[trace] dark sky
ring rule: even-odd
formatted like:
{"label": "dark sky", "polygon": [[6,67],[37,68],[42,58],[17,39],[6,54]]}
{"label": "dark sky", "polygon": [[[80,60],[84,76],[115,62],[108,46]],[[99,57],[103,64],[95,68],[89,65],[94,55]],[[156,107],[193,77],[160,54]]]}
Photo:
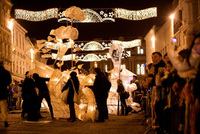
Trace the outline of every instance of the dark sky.
{"label": "dark sky", "polygon": [[[23,9],[35,11],[39,11],[44,10],[50,8],[68,8],[72,6],[76,6],[82,8],[122,8],[132,10],[139,10],[147,8],[156,6],[158,9],[158,17],[144,20],[140,21],[134,21],[122,19],[115,19],[116,22],[104,23],[81,23],[73,24],[73,27],[77,28],[79,32],[79,37],[76,41],[89,41],[95,38],[99,38],[103,40],[117,39],[120,37],[124,37],[124,40],[131,40],[139,37],[140,36],[144,37],[153,25],[158,25],[158,26],[162,25],[165,20],[169,18],[170,13],[171,15],[171,10],[172,0],[100,0],[44,0],[10,0],[14,4],[11,13],[13,14],[14,9]],[[62,25],[67,25],[64,23],[58,23],[56,18],[44,21],[38,22],[34,22],[22,20],[17,20],[28,32],[28,36],[31,38],[42,39],[46,39],[51,29],[55,29]]]}

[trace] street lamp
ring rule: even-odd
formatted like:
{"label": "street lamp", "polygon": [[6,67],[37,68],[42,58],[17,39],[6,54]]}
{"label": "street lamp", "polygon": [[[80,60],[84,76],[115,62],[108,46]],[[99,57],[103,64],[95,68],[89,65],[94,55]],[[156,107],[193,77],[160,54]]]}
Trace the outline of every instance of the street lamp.
{"label": "street lamp", "polygon": [[31,70],[33,67],[33,57],[34,51],[31,47],[30,51],[31,55]]}
{"label": "street lamp", "polygon": [[155,36],[152,36],[151,41],[152,39],[152,48],[155,49]]}
{"label": "street lamp", "polygon": [[171,40],[174,36],[174,22],[175,14],[174,13],[170,15],[171,23]]}
{"label": "street lamp", "polygon": [[13,45],[13,19],[10,19],[8,22],[8,28],[10,29],[11,33],[11,41]]}

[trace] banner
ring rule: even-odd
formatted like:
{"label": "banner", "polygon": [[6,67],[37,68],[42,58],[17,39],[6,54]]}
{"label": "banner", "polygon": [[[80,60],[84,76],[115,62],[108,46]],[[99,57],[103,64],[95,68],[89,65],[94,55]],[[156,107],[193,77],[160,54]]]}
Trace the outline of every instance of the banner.
{"label": "banner", "polygon": [[114,67],[119,68],[120,71],[121,61],[121,53],[122,49],[120,44],[112,44],[112,46],[110,48],[109,53],[113,63]]}

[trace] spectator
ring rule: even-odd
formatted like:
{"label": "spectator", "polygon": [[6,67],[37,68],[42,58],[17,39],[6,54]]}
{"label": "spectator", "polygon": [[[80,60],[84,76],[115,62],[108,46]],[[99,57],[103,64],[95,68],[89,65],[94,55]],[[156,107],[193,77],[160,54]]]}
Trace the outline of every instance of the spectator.
{"label": "spectator", "polygon": [[18,85],[18,89],[17,87],[18,91],[18,92],[16,104],[16,109],[19,110],[21,109],[21,105],[22,95],[22,86],[23,80],[21,80],[21,81]]}
{"label": "spectator", "polygon": [[170,60],[167,53],[166,53],[163,58],[165,63],[166,64],[169,60],[170,62]]}
{"label": "spectator", "polygon": [[136,84],[137,88],[137,89],[132,92],[133,100],[133,102],[137,102],[137,103],[141,104],[141,95],[142,97],[141,91],[141,87],[139,81],[137,79],[137,75],[133,75],[133,81],[132,79],[131,84],[134,83]]}
{"label": "spectator", "polygon": [[128,111],[125,99],[126,99],[126,97],[124,93],[125,91],[123,84],[121,79],[118,79],[117,82],[118,88],[117,86],[117,91],[120,97],[121,105],[121,114],[124,115],[128,115]]}
{"label": "spectator", "polygon": [[35,90],[35,83],[31,77],[31,74],[30,76],[28,70],[25,75],[26,76],[24,81],[22,85],[22,97],[23,101],[22,108],[22,112],[21,117],[23,118],[25,117],[25,113],[28,113],[27,120],[30,121],[38,121],[39,119],[37,103],[38,105],[38,98],[37,94]]}
{"label": "spectator", "polygon": [[8,92],[8,88],[11,82],[11,76],[9,72],[3,67],[3,60],[0,59],[0,101],[1,115],[2,119],[4,122],[4,126],[7,127],[9,126],[7,119],[8,114],[7,111],[7,104]]}
{"label": "spectator", "polygon": [[[190,111],[191,111],[190,115],[191,121],[190,120],[191,133],[200,133],[200,127],[199,129],[200,123],[200,89],[199,91],[200,87],[199,83],[200,79],[200,34],[199,34],[194,37],[193,41],[189,50],[189,54],[187,58],[187,61],[190,67],[194,67],[195,70],[197,70],[197,73],[193,81],[194,82],[193,87],[193,93],[194,99],[192,99],[191,104]],[[193,55],[198,55],[198,58],[195,60],[191,60],[193,59]],[[196,61],[196,64],[192,64],[195,63]]]}

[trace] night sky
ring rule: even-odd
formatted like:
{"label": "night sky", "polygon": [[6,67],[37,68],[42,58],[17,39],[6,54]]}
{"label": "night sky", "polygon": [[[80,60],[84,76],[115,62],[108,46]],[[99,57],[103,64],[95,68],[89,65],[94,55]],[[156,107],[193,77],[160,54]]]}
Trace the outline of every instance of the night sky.
{"label": "night sky", "polygon": [[[140,21],[134,21],[122,19],[116,19],[115,22],[101,23],[78,23],[72,25],[77,28],[79,32],[79,37],[76,41],[90,41],[96,38],[104,40],[117,39],[120,37],[124,37],[124,40],[132,40],[140,36],[144,37],[148,31],[152,28],[153,25],[157,25],[160,26],[168,19],[172,9],[171,4],[172,6],[172,0],[103,0],[99,1],[95,0],[10,0],[14,4],[11,13],[13,18],[14,9],[24,9],[34,11],[39,11],[44,10],[50,8],[68,8],[72,6],[76,6],[82,8],[122,8],[132,10],[139,10],[151,7],[157,7],[158,13],[158,17],[144,20]],[[62,25],[67,25],[64,23],[58,23],[56,18],[44,21],[38,22],[34,22],[23,20],[17,20],[28,32],[28,36],[31,38],[42,39],[46,39],[51,29],[55,29]]]}

